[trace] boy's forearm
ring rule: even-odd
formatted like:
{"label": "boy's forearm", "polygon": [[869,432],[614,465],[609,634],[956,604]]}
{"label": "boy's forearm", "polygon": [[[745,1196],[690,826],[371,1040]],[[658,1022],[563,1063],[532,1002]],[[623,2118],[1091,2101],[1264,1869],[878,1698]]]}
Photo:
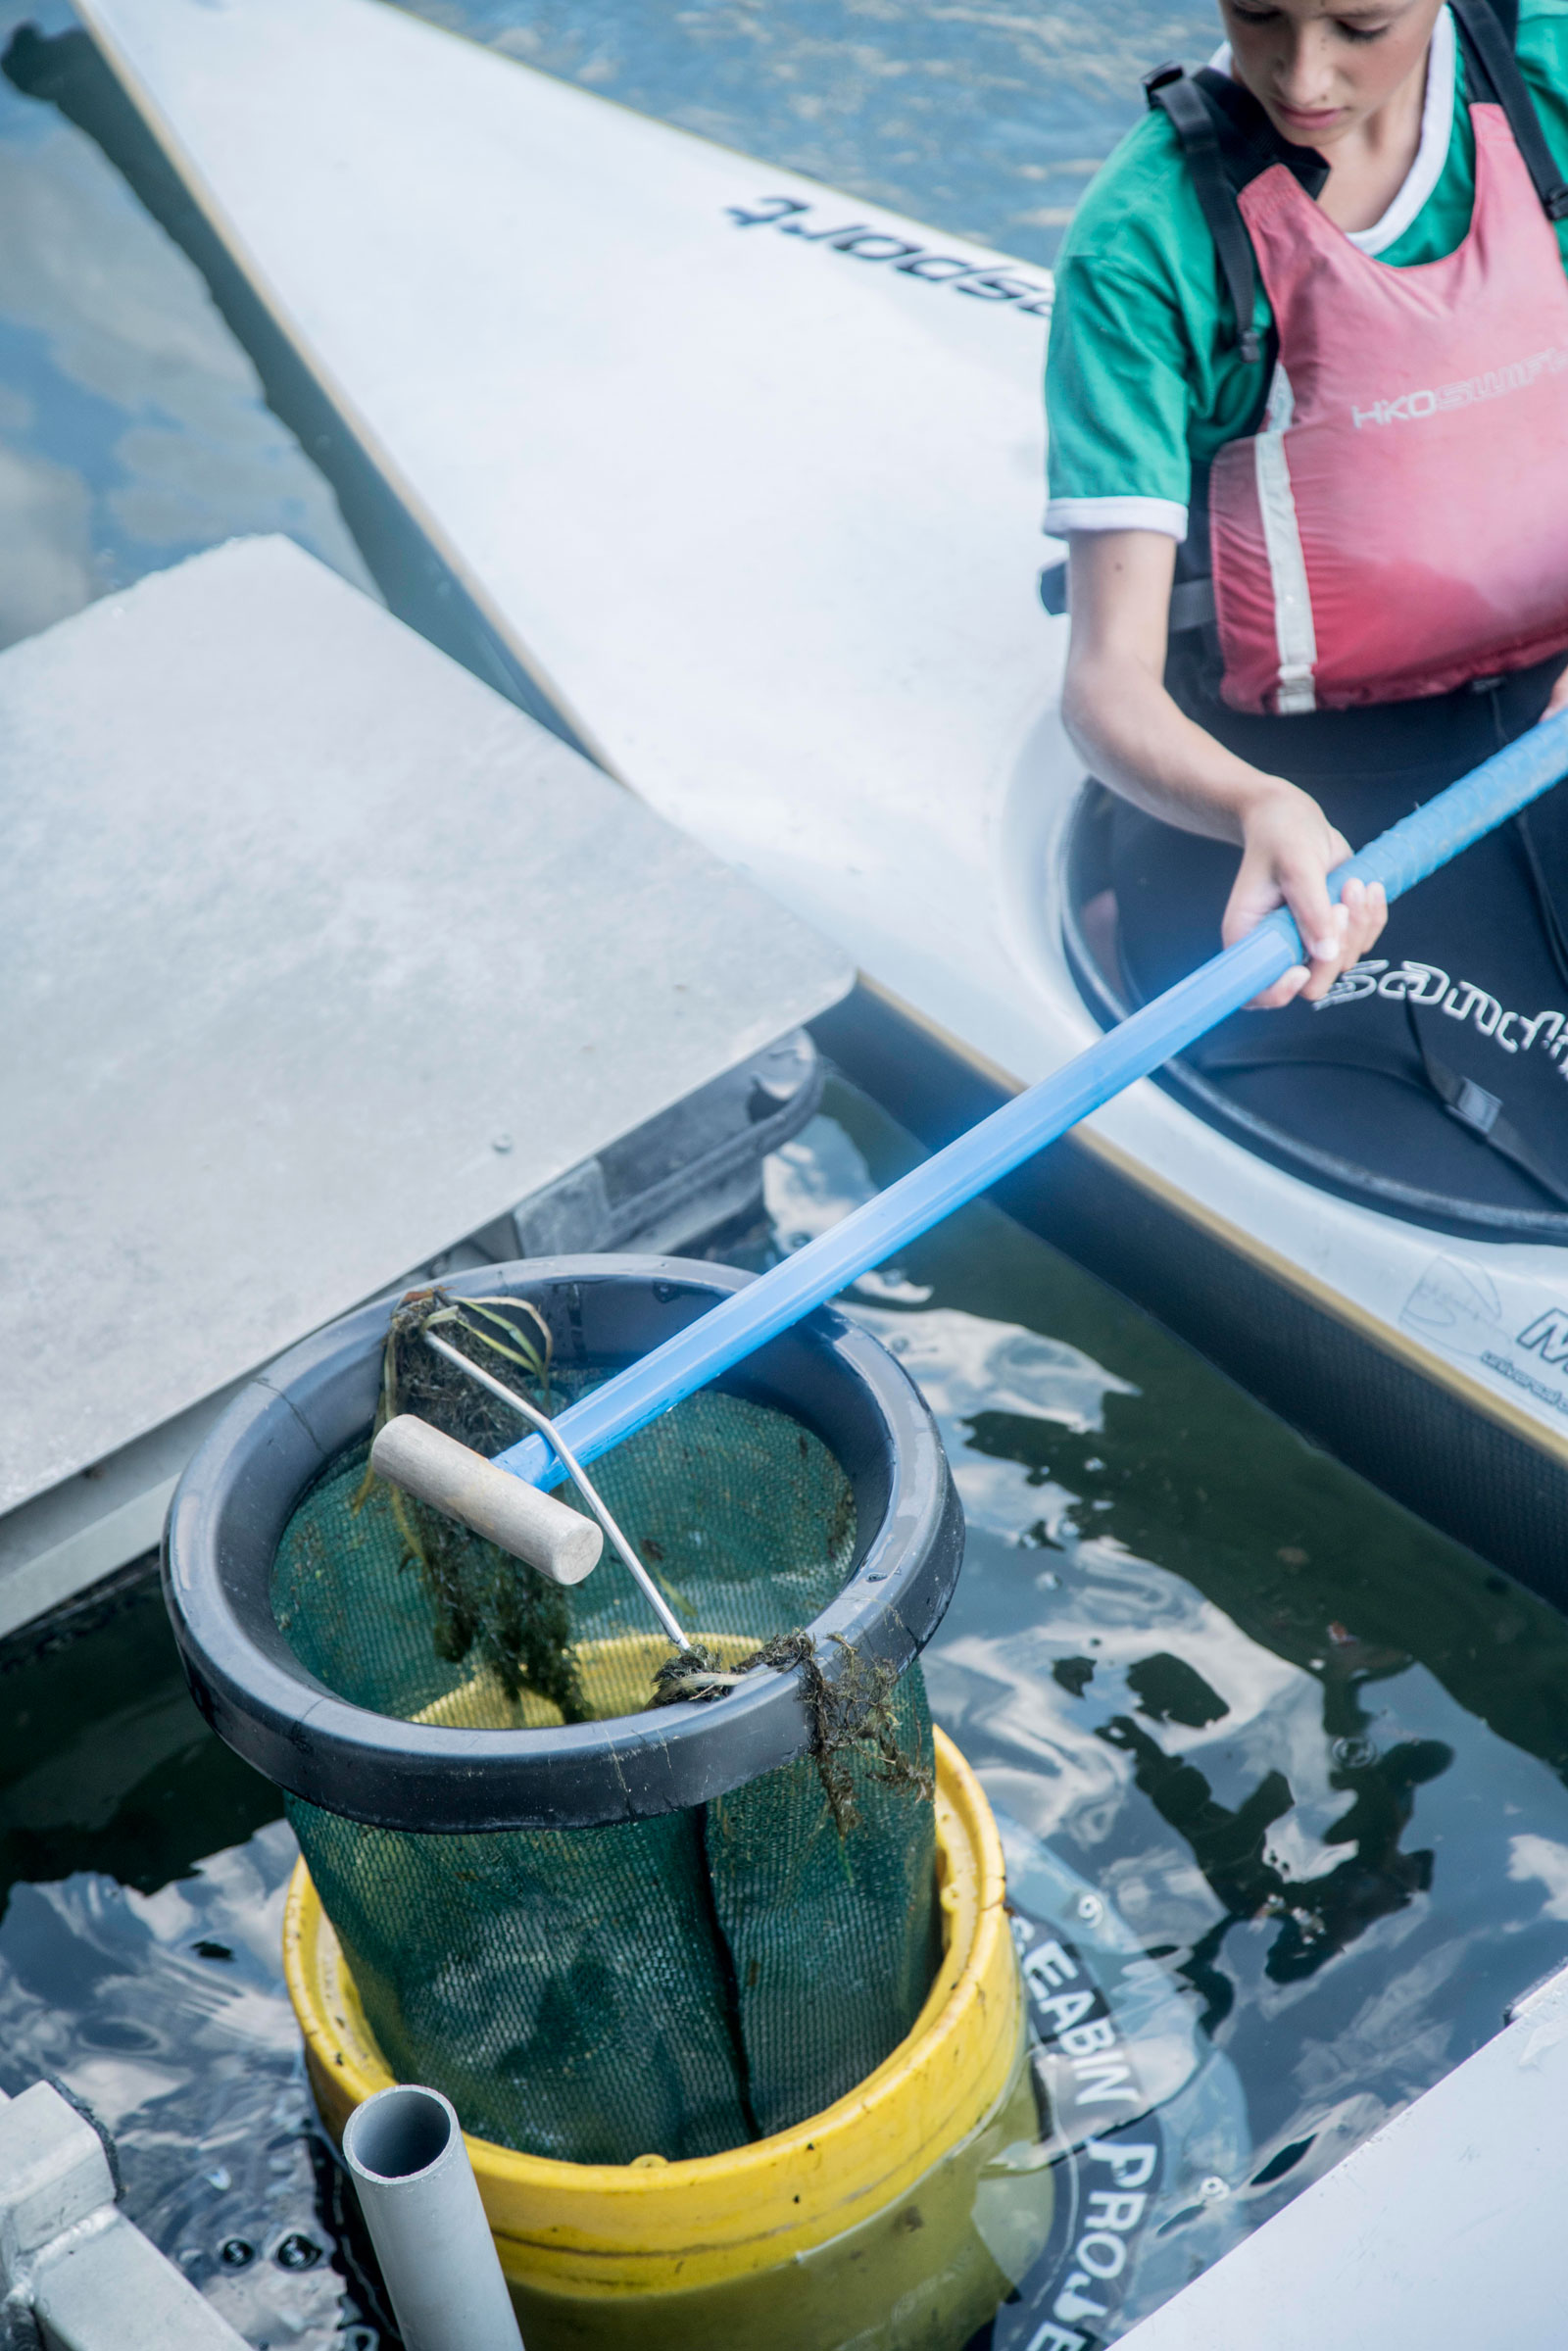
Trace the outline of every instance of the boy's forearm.
{"label": "boy's forearm", "polygon": [[1247,818],[1261,799],[1293,788],[1234,756],[1182,711],[1158,679],[1134,661],[1108,661],[1089,655],[1070,661],[1063,697],[1062,719],[1076,748],[1095,776],[1152,815],[1205,837],[1241,844]]}

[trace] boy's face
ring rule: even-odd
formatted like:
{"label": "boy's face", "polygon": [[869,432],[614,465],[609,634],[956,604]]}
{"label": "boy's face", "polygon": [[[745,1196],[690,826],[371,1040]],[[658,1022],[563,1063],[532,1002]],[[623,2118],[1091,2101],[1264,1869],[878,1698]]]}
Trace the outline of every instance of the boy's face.
{"label": "boy's face", "polygon": [[1331,0],[1220,0],[1221,14],[1231,42],[1235,75],[1260,102],[1281,133],[1293,143],[1327,151],[1362,125],[1424,71],[1424,61],[1442,0],[1355,0],[1351,6],[1335,6]]}

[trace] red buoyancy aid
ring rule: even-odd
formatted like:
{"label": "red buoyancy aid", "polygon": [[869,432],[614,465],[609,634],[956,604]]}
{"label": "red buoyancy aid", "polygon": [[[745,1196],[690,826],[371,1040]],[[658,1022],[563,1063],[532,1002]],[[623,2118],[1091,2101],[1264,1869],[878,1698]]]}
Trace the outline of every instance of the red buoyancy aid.
{"label": "red buoyancy aid", "polygon": [[1450,256],[1401,269],[1363,254],[1321,211],[1283,164],[1270,165],[1238,198],[1278,327],[1279,363],[1262,430],[1221,449],[1210,475],[1211,563],[1226,704],[1241,710],[1285,713],[1428,696],[1533,663],[1568,646],[1568,282],[1557,241],[1500,106],[1472,103],[1477,179],[1470,231]]}

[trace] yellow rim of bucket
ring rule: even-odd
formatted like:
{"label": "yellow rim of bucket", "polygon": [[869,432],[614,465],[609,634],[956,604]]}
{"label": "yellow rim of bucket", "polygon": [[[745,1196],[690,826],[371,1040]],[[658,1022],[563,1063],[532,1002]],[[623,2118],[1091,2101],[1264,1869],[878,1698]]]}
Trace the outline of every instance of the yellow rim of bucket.
{"label": "yellow rim of bucket", "polygon": [[[1023,2024],[1016,1961],[1004,1909],[1004,1868],[997,1828],[981,1787],[952,1740],[936,1731],[936,1827],[944,1958],[913,2031],[856,2091],[792,2130],[715,2156],[674,2162],[647,2156],[625,2166],[578,2165],[532,2156],[470,2136],[466,2143],[508,2278],[569,2294],[692,2288],[769,2269],[837,2235],[889,2205],[986,2119],[1011,2079]],[[365,2018],[349,1970],[302,1859],[290,1883],[282,1935],[285,1972],[321,2115],[336,2137],[356,2105],[393,2081]]]}

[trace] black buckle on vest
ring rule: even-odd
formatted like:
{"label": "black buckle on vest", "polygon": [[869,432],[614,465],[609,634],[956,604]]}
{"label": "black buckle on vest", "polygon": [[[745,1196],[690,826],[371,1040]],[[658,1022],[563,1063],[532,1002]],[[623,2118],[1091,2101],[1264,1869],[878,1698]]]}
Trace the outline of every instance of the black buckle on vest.
{"label": "black buckle on vest", "polygon": [[1468,1077],[1460,1076],[1456,1095],[1446,1103],[1451,1114],[1468,1127],[1483,1136],[1490,1134],[1496,1122],[1502,1105],[1500,1100]]}
{"label": "black buckle on vest", "polygon": [[1152,110],[1156,102],[1156,93],[1173,82],[1185,78],[1185,68],[1178,62],[1166,61],[1142,76],[1141,83],[1146,95],[1146,104]]}

